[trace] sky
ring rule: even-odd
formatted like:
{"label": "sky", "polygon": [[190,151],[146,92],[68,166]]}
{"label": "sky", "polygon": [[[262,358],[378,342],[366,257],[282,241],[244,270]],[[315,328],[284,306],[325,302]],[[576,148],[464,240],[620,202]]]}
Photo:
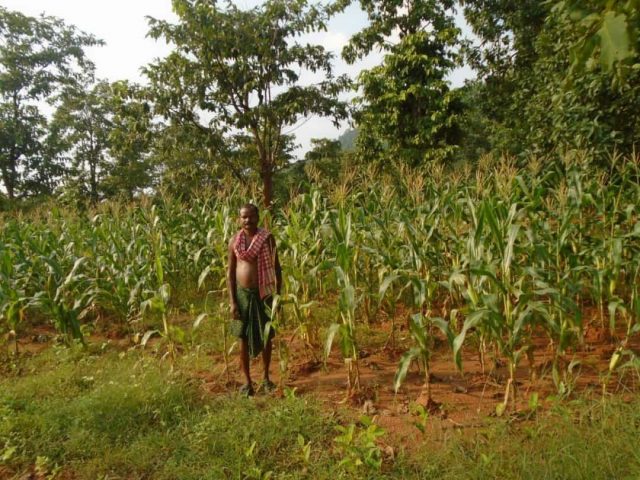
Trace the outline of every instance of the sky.
{"label": "sky", "polygon": [[[87,49],[87,53],[96,66],[97,78],[113,81],[126,79],[134,82],[145,83],[140,68],[156,59],[166,56],[171,48],[161,40],[157,41],[146,37],[148,29],[147,16],[170,21],[178,20],[171,8],[171,0],[0,0],[0,5],[10,10],[15,10],[31,16],[43,14],[57,17],[85,32],[90,33],[103,40],[107,45]],[[317,32],[308,37],[310,41],[319,43],[336,55],[335,74],[347,73],[354,78],[359,71],[379,64],[382,57],[378,52],[353,65],[348,65],[340,59],[340,51],[350,36],[366,25],[366,15],[356,6],[351,6],[346,11],[332,19],[326,32]],[[308,149],[312,138],[336,138],[348,128],[346,122],[336,129],[328,118],[310,117],[287,129],[295,133],[297,143],[301,145],[297,152],[301,156]],[[465,79],[473,77],[473,73],[468,67],[454,71],[450,79],[453,86],[461,86]],[[249,8],[257,4],[259,0],[237,0],[236,5]],[[460,14],[457,19],[463,31],[468,31]]]}

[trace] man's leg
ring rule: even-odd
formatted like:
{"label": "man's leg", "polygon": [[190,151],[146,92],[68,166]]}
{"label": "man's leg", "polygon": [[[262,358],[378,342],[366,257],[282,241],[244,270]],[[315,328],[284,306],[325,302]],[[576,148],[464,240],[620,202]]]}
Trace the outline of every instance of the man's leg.
{"label": "man's leg", "polygon": [[271,361],[272,351],[272,345],[273,343],[271,338],[269,338],[263,350],[262,354],[264,370],[264,379],[265,383],[270,382],[269,375],[269,370]]}
{"label": "man's leg", "polygon": [[250,368],[249,347],[248,343],[248,339],[246,338],[241,338],[240,351],[240,363],[241,369],[245,377],[246,385],[251,386]]}

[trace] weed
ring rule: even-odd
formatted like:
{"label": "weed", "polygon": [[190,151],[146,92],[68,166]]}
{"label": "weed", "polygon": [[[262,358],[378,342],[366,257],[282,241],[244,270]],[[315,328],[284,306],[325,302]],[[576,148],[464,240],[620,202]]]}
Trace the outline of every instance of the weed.
{"label": "weed", "polygon": [[338,465],[347,472],[354,474],[362,470],[367,471],[380,471],[382,464],[382,453],[377,443],[378,438],[384,435],[385,431],[376,424],[371,418],[365,416],[361,417],[359,425],[351,424],[345,427],[339,425],[335,427],[340,434],[334,438],[341,459]]}

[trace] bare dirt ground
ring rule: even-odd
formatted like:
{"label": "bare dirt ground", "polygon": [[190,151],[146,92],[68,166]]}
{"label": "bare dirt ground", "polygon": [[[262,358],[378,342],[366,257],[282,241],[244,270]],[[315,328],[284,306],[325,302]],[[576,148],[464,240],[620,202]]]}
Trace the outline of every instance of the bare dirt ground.
{"label": "bare dirt ground", "polygon": [[[401,355],[412,345],[402,318],[396,318],[394,341],[390,341],[391,323],[387,321],[374,324],[361,342],[359,366],[361,387],[357,394],[347,397],[347,370],[336,344],[326,363],[313,358],[300,339],[289,332],[280,332],[275,341],[271,375],[278,388],[272,395],[281,397],[292,391],[298,396],[315,398],[323,404],[328,412],[337,412],[355,421],[362,415],[376,418],[376,422],[386,430],[388,444],[411,448],[426,433],[432,441],[438,441],[455,429],[475,429],[483,426],[496,411],[496,405],[502,403],[508,374],[506,366],[489,358],[483,374],[478,352],[469,346],[463,353],[463,372],[458,371],[453,361],[449,345],[437,338],[431,361],[431,386],[433,403],[429,403],[426,393],[424,371],[419,371],[417,363],[413,364],[398,392],[393,391],[394,378]],[[630,400],[640,389],[640,378],[633,372],[609,375],[610,358],[623,336],[622,332],[612,339],[607,329],[602,329],[591,311],[583,344],[558,358],[560,377],[565,386],[568,396],[614,394]],[[507,415],[521,415],[530,410],[530,400],[536,394],[539,407],[544,408],[548,398],[558,394],[552,375],[554,347],[543,333],[534,336],[533,365],[524,357],[517,371],[516,398],[507,411]],[[242,377],[238,365],[237,353],[233,353],[227,371],[221,354],[210,355],[205,363],[211,368],[199,370],[186,370],[186,374],[199,383],[205,397],[234,394],[241,384]],[[35,355],[50,346],[55,333],[50,327],[36,327],[18,342],[20,351]],[[103,334],[92,334],[87,342],[99,344],[107,339],[118,349],[127,349],[135,344],[132,339],[117,332]],[[287,367],[282,374],[277,341],[286,342],[288,349]],[[262,376],[261,358],[252,360],[251,370],[254,381]],[[626,347],[640,354],[640,339],[637,335]],[[265,395],[258,390],[257,396]]]}
{"label": "bare dirt ground", "polygon": [[[347,369],[335,345],[327,363],[311,360],[298,338],[289,343],[289,367],[283,379],[278,369],[279,359],[275,348],[271,371],[273,381],[280,385],[275,395],[284,396],[284,389],[295,390],[295,395],[312,397],[321,401],[328,411],[339,411],[356,421],[361,415],[376,417],[376,422],[386,430],[388,442],[392,445],[401,443],[410,449],[426,432],[431,440],[442,439],[454,429],[475,429],[484,425],[489,418],[496,415],[496,406],[503,401],[508,373],[507,367],[490,359],[483,374],[478,353],[468,348],[463,353],[463,372],[458,371],[453,361],[450,349],[443,341],[437,342],[431,362],[431,387],[433,403],[429,403],[425,387],[425,375],[414,362],[398,392],[393,391],[394,378],[401,355],[410,347],[411,341],[404,325],[397,329],[395,348],[389,346],[390,323],[372,325],[376,338],[388,338],[384,343],[361,345],[359,363],[361,390],[347,399]],[[606,392],[629,400],[640,391],[640,380],[635,372],[609,375],[609,360],[622,335],[617,340],[593,321],[586,330],[584,345],[570,351],[558,358],[560,381],[564,383],[568,398],[578,395],[598,396]],[[506,413],[516,417],[530,411],[530,401],[534,395],[538,398],[538,408],[545,408],[550,397],[559,394],[552,377],[554,348],[543,334],[534,337],[533,366],[524,357],[517,371],[517,394]],[[210,395],[222,395],[236,391],[242,379],[235,357],[231,359],[230,371],[226,373],[221,358],[212,358],[212,370],[192,373],[201,381],[203,390]],[[252,361],[251,369],[254,380],[262,377],[262,364],[259,358]],[[640,354],[640,339],[636,338],[627,347]]]}

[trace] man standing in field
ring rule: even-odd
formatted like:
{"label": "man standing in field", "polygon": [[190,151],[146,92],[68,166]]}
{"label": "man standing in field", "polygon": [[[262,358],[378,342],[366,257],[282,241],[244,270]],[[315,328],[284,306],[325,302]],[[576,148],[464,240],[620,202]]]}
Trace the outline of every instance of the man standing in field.
{"label": "man standing in field", "polygon": [[282,276],[274,238],[268,230],[258,227],[259,213],[256,205],[246,204],[240,208],[241,229],[230,241],[228,251],[228,260],[227,281],[232,318],[232,334],[240,338],[241,342],[240,355],[240,363],[246,382],[239,391],[246,395],[253,395],[254,391],[250,375],[250,356],[255,357],[262,352],[264,375],[262,387],[266,392],[276,388],[269,378],[269,368],[271,360],[273,330],[270,328],[265,340],[265,326],[270,319],[266,307],[270,308],[272,304],[272,294],[281,292]]}

